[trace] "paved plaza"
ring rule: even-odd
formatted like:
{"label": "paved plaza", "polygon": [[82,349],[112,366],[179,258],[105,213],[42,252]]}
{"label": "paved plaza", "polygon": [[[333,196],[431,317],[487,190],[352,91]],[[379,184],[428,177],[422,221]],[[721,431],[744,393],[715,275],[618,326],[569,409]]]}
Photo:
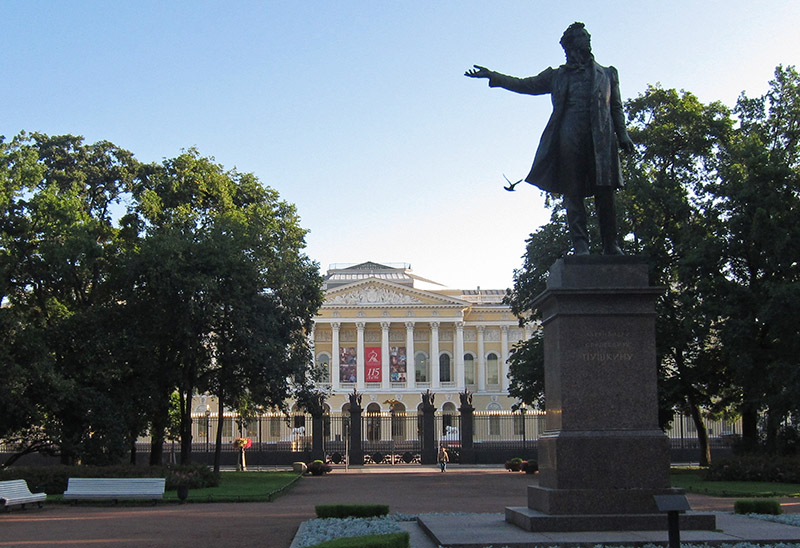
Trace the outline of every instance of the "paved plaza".
{"label": "paved plaza", "polygon": [[[226,503],[135,505],[47,504],[41,509],[34,507],[0,514],[0,547],[86,546],[99,548],[235,546],[239,548],[255,547],[288,548],[302,522],[314,518],[314,505],[336,503],[370,503],[389,504],[391,513],[422,513],[465,512],[482,514],[503,513],[505,506],[526,506],[527,485],[536,480],[521,473],[510,473],[499,467],[467,467],[451,466],[445,474],[436,467],[416,466],[368,467],[346,471],[340,467],[328,476],[302,478],[289,493],[272,503]],[[693,510],[731,512],[734,500],[689,494]],[[413,548],[429,548],[435,545],[424,537],[416,525],[408,524],[414,539]],[[784,512],[800,512],[800,499],[784,499]]]}

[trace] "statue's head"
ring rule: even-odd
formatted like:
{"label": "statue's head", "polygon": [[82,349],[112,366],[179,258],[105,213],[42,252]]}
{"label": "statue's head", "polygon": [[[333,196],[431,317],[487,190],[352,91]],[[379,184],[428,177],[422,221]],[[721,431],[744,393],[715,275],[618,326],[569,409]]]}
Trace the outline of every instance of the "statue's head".
{"label": "statue's head", "polygon": [[586,31],[584,23],[580,22],[575,22],[566,29],[561,38],[560,42],[568,58],[572,56],[573,52],[591,53],[591,47],[590,34]]}

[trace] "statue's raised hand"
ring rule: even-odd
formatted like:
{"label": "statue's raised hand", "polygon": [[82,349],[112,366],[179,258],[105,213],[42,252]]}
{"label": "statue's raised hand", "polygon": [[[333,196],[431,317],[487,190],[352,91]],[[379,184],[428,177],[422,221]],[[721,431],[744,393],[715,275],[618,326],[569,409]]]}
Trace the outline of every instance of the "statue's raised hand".
{"label": "statue's raised hand", "polygon": [[484,67],[475,64],[473,69],[470,69],[465,72],[465,76],[473,78],[489,78],[493,72]]}

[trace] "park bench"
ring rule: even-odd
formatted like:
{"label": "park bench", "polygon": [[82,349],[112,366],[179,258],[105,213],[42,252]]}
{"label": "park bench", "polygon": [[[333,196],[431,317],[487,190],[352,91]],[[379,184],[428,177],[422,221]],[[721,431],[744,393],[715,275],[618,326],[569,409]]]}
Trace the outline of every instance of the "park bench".
{"label": "park bench", "polygon": [[67,490],[63,494],[64,500],[114,500],[115,502],[119,500],[140,499],[156,501],[163,498],[165,488],[165,478],[69,478]]}
{"label": "park bench", "polygon": [[31,493],[24,479],[15,480],[0,481],[0,500],[5,508],[7,509],[14,505],[20,505],[24,508],[26,504],[37,502],[40,507],[46,499],[46,493]]}

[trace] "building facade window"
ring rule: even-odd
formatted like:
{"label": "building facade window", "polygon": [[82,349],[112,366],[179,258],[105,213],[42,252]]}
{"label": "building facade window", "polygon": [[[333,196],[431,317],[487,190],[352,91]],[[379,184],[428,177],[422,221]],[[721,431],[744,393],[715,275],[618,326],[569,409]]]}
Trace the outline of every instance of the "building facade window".
{"label": "building facade window", "polygon": [[474,357],[471,353],[464,354],[465,380],[466,385],[474,385],[476,377],[475,372],[475,362]]}
{"label": "building facade window", "polygon": [[447,353],[440,355],[439,360],[439,364],[440,382],[452,382],[453,378],[452,377],[451,358]]}
{"label": "building facade window", "polygon": [[492,385],[499,385],[499,362],[497,354],[492,352],[487,355],[487,384]]}
{"label": "building facade window", "polygon": [[422,352],[418,352],[415,356],[415,382],[429,382],[428,373],[428,360],[426,354]]}
{"label": "building facade window", "polygon": [[324,383],[331,383],[330,364],[330,355],[326,353],[320,353],[317,358],[317,372],[319,376],[319,382]]}
{"label": "building facade window", "polygon": [[366,419],[367,439],[370,441],[379,441],[381,438],[381,426],[380,405],[373,402],[368,405],[366,411]]}

